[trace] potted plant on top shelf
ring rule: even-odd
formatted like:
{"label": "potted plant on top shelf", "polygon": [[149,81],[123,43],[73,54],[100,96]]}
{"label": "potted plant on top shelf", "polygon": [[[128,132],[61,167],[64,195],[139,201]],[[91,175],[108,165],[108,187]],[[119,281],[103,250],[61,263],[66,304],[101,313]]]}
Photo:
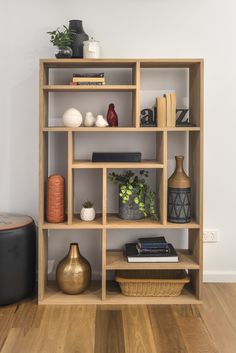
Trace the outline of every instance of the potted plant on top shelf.
{"label": "potted plant on top shelf", "polygon": [[114,184],[119,184],[119,214],[120,218],[124,219],[135,220],[144,218],[149,217],[155,220],[159,220],[156,213],[156,201],[155,203],[156,196],[155,192],[152,191],[146,180],[149,175],[148,171],[144,170],[140,170],[139,175],[135,175],[133,171],[129,170],[121,174],[117,174],[113,172],[109,173],[108,179]]}
{"label": "potted plant on top shelf", "polygon": [[58,27],[56,30],[47,32],[51,37],[50,42],[55,46],[58,48],[58,52],[55,54],[56,58],[71,58],[72,56],[72,50],[70,46],[72,42],[72,38],[74,33],[74,31],[68,28],[67,28],[64,24],[62,32]]}

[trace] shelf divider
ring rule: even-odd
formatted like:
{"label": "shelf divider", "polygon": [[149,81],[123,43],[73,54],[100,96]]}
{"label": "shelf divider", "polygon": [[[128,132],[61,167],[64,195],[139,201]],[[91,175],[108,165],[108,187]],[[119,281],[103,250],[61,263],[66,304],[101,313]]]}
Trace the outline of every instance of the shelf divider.
{"label": "shelf divider", "polygon": [[68,182],[67,191],[67,195],[68,199],[67,200],[68,204],[67,208],[68,218],[68,224],[71,225],[73,220],[73,171],[72,167],[73,155],[73,133],[74,132],[70,131],[68,133],[68,177],[67,184]]}
{"label": "shelf divider", "polygon": [[133,70],[133,84],[136,85],[136,90],[133,94],[133,125],[137,128],[141,127],[140,126],[140,63],[141,62],[137,61],[134,69]]}

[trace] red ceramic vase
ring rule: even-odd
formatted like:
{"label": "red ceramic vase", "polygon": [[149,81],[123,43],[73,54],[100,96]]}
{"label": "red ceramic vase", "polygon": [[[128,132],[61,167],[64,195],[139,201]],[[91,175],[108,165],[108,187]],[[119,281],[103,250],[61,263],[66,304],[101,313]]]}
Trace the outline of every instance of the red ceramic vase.
{"label": "red ceramic vase", "polygon": [[109,106],[107,114],[107,121],[109,125],[109,126],[113,127],[118,126],[118,117],[116,112],[115,111],[115,107],[113,103],[109,104]]}

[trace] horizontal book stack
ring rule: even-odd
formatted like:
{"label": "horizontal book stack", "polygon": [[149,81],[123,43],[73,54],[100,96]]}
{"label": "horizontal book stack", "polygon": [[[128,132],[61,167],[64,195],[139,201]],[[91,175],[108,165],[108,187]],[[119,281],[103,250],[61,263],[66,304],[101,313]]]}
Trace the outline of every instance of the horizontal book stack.
{"label": "horizontal book stack", "polygon": [[125,254],[128,262],[138,263],[142,263],[149,262],[147,263],[174,262],[179,262],[178,256],[172,244],[166,242],[165,237],[152,237],[150,238],[139,238],[137,243],[129,243],[125,244]]}
{"label": "horizontal book stack", "polygon": [[157,107],[157,115],[158,127],[175,127],[176,125],[176,94],[173,92],[169,93],[167,93],[162,97],[157,97],[156,103]]}
{"label": "horizontal book stack", "polygon": [[104,73],[95,73],[91,74],[73,74],[73,77],[71,83],[70,81],[70,85],[104,85],[105,83],[105,78]]}

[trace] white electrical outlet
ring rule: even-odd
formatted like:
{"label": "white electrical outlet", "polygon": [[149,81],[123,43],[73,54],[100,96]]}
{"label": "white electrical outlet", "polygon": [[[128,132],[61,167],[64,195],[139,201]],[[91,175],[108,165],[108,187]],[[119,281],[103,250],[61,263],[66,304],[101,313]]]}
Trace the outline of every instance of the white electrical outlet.
{"label": "white electrical outlet", "polygon": [[203,236],[203,241],[206,242],[218,242],[219,240],[219,231],[216,229],[206,229],[205,231],[204,229]]}

